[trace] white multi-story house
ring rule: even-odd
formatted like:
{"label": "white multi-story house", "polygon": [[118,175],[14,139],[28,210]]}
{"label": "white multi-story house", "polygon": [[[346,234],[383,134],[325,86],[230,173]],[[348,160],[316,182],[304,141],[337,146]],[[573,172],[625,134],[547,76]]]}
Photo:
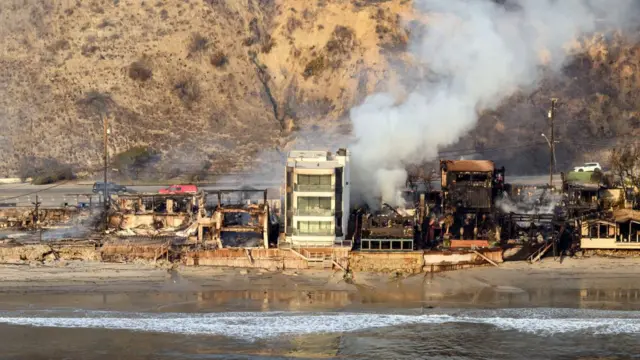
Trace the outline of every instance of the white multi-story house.
{"label": "white multi-story house", "polygon": [[347,149],[339,149],[335,154],[325,151],[290,151],[286,165],[284,203],[285,240],[289,245],[297,247],[318,246],[333,246],[343,244],[347,233],[349,218],[350,178],[349,155]]}

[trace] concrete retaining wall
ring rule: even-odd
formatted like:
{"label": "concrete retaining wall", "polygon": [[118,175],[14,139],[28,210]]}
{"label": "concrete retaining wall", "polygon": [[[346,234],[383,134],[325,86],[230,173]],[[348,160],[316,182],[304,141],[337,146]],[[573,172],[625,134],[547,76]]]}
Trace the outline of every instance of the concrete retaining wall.
{"label": "concrete retaining wall", "polygon": [[184,261],[186,265],[193,266],[210,266],[233,267],[276,269],[304,269],[308,268],[308,262],[288,250],[272,249],[251,249],[248,251],[244,249],[221,249],[217,250],[212,250],[192,251],[185,254]]}
{"label": "concrete retaining wall", "polygon": [[[424,262],[425,266],[436,265],[459,264],[481,264],[486,263],[486,260],[476,253],[471,251],[465,252],[426,252],[424,255]],[[497,263],[503,263],[502,250],[500,249],[496,250],[485,250],[479,251],[482,255]]]}
{"label": "concrete retaining wall", "polygon": [[123,262],[132,261],[137,259],[141,259],[149,261],[154,261],[166,255],[169,250],[169,245],[166,243],[141,243],[122,241],[110,241],[103,245],[100,250],[100,254],[103,261],[110,262]]}
{"label": "concrete retaining wall", "polygon": [[397,271],[405,273],[417,273],[421,272],[424,265],[424,254],[421,250],[420,252],[397,252],[391,253],[375,252],[351,252],[349,258],[350,269],[354,271],[383,272],[390,272]]}
{"label": "concrete retaining wall", "polygon": [[[351,252],[347,249],[310,249],[297,249],[302,253],[333,253],[333,258],[344,268],[348,268],[353,271],[418,273],[423,272],[433,272],[466,268],[488,264],[482,257],[473,252],[441,252],[425,253],[421,251],[409,252]],[[184,259],[185,264],[191,266],[209,266],[282,269],[307,269],[313,264],[289,250],[271,249],[250,249],[251,259],[245,249],[221,249],[217,250],[191,251],[185,254]],[[483,250],[483,255],[497,263],[503,262],[501,250]]]}

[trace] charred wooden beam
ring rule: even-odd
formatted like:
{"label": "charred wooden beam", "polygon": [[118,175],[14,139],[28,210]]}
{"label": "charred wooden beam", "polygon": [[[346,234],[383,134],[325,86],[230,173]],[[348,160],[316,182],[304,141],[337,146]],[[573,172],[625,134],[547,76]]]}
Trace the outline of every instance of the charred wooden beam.
{"label": "charred wooden beam", "polygon": [[221,227],[220,232],[250,232],[261,233],[263,232],[263,228],[258,226],[229,226],[225,227]]}

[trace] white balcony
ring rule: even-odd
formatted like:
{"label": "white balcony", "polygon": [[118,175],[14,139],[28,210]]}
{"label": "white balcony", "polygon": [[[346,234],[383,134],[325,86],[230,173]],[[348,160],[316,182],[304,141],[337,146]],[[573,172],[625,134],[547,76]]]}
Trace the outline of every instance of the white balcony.
{"label": "white balcony", "polygon": [[306,217],[310,216],[315,217],[323,217],[334,216],[335,214],[335,210],[330,209],[312,208],[310,209],[295,209],[294,214],[296,216],[304,216]]}
{"label": "white balcony", "polygon": [[299,192],[316,193],[320,192],[321,193],[334,192],[335,190],[335,186],[331,185],[311,184],[295,184],[294,189],[294,191]]}

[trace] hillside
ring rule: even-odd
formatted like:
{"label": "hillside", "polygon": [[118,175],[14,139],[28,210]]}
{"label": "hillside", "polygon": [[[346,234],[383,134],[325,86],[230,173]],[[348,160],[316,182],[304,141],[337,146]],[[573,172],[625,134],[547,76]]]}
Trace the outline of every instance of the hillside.
{"label": "hillside", "polygon": [[555,133],[557,141],[557,171],[565,171],[583,162],[598,161],[606,165],[609,161],[610,149],[638,139],[640,134],[640,47],[628,34],[624,37],[617,34],[607,41],[600,33],[582,40],[577,56],[571,59],[561,74],[553,74],[544,79],[536,91],[526,96],[513,96],[495,111],[485,112],[481,117],[476,130],[455,148],[477,151],[478,155],[492,158],[505,165],[511,173],[528,174],[548,171],[549,161],[549,148],[541,133],[550,134],[547,114],[552,96],[558,98],[555,122]]}
{"label": "hillside", "polygon": [[[127,0],[79,1],[25,0],[0,3],[0,40],[2,44],[0,83],[0,176],[16,174],[25,158],[52,158],[85,170],[100,168],[102,149],[102,115],[107,115],[111,127],[110,152],[114,154],[139,146],[149,146],[162,155],[162,160],[153,170],[154,176],[166,176],[181,171],[198,171],[207,159],[206,169],[213,172],[235,171],[254,165],[256,157],[272,150],[287,150],[300,133],[314,139],[317,134],[349,134],[348,110],[373,91],[388,90],[400,92],[414,66],[406,52],[411,25],[412,3],[408,0],[277,0],[233,0],[137,1]],[[477,131],[454,148],[466,150],[450,153],[456,155],[522,143],[522,139],[540,140],[548,98],[552,95],[562,98],[558,116],[560,134],[583,146],[559,150],[561,159],[570,164],[585,149],[590,151],[639,127],[638,48],[620,38],[610,43],[594,37],[584,43],[584,54],[567,67],[564,76],[549,78],[533,96],[512,98],[498,111],[484,114]],[[536,160],[521,168],[545,168],[548,157],[545,145],[536,144]],[[512,151],[503,161],[517,169],[520,151]],[[498,156],[489,150],[484,156]],[[534,150],[522,148],[528,154]]]}
{"label": "hillside", "polygon": [[398,15],[411,7],[406,0],[379,4],[371,1],[320,1],[310,6],[307,0],[290,0],[277,2],[253,0],[241,2],[228,0],[184,1],[98,1],[88,2],[33,0],[0,4],[0,29],[4,49],[0,62],[3,69],[0,82],[0,131],[3,137],[0,159],[5,173],[13,172],[20,156],[52,157],[83,167],[100,166],[102,146],[102,124],[96,110],[108,110],[111,129],[111,152],[119,152],[136,145],[149,145],[165,154],[165,160],[184,165],[196,164],[208,157],[216,167],[230,170],[246,165],[260,152],[286,143],[293,130],[345,125],[344,113],[388,75],[384,71],[396,50],[402,50],[407,38],[398,23]]}

